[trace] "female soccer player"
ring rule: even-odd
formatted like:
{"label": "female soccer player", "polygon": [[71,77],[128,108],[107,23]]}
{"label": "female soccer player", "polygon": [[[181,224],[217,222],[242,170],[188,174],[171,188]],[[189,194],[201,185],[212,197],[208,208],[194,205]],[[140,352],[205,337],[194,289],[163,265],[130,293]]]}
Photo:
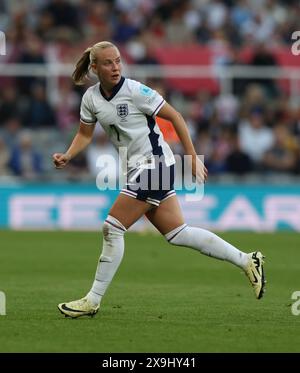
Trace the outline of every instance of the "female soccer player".
{"label": "female soccer player", "polygon": [[[56,168],[61,169],[91,142],[96,122],[100,123],[116,148],[125,147],[127,152],[127,182],[112,207],[103,225],[103,248],[96,271],[95,279],[90,290],[84,298],[58,305],[59,310],[65,315],[73,318],[85,315],[95,315],[98,311],[101,300],[121,262],[124,250],[124,234],[144,213],[148,219],[171,244],[193,248],[208,256],[228,261],[243,269],[253,286],[256,298],[260,299],[264,291],[263,255],[259,252],[244,253],[211,232],[203,229],[189,226],[185,223],[174,189],[174,165],[175,161],[172,151],[164,140],[155,121],[157,115],[172,122],[186,154],[190,156],[192,172],[198,182],[204,182],[207,177],[207,170],[197,156],[183,117],[154,90],[136,81],[125,78],[120,74],[122,70],[120,52],[113,43],[102,41],[85,50],[78,62],[72,76],[75,84],[82,84],[91,69],[97,76],[100,82],[87,89],[82,99],[80,114],[80,127],[69,148],[65,153],[57,153],[52,156]],[[153,180],[157,183],[155,189],[152,185]]]}

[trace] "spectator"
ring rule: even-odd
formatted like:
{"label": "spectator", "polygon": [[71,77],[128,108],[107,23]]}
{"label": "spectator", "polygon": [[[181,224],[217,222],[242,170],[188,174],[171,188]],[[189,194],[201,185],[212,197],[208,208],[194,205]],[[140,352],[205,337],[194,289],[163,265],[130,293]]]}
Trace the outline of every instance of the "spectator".
{"label": "spectator", "polygon": [[284,172],[291,173],[296,171],[297,164],[299,160],[299,146],[296,140],[289,132],[287,127],[283,125],[278,124],[274,129],[275,142],[271,148],[264,154],[263,159],[263,164],[268,170],[276,172]]}
{"label": "spectator", "polygon": [[47,101],[44,85],[38,84],[33,87],[32,92],[32,97],[30,100],[29,105],[25,113],[24,118],[24,127],[36,128],[47,127],[52,127],[56,125],[56,121],[55,112]]}
{"label": "spectator", "polygon": [[264,122],[264,118],[262,114],[258,112],[254,112],[250,114],[249,119],[239,125],[239,139],[241,146],[241,150],[245,152],[258,167],[263,158],[264,153],[273,145],[274,141],[274,136],[271,130],[266,126]]}
{"label": "spectator", "polygon": [[248,154],[241,150],[241,148],[239,138],[237,134],[233,133],[231,137],[231,150],[226,159],[225,160],[225,168],[227,172],[232,173],[238,175],[244,175],[252,171],[253,169],[253,163],[251,159]]}
{"label": "spectator", "polygon": [[10,148],[12,148],[16,145],[18,137],[19,134],[22,129],[22,125],[20,119],[17,117],[13,116],[5,122],[3,128],[2,132],[2,136],[4,140],[6,145]]}
{"label": "spectator", "polygon": [[183,14],[180,8],[177,8],[172,11],[170,20],[166,25],[166,39],[168,43],[173,44],[181,44],[181,45],[194,43],[193,42],[195,41],[195,37],[193,33],[185,27],[184,23]]}
{"label": "spectator", "polygon": [[208,158],[206,163],[208,170],[210,174],[219,174],[225,172],[226,168],[226,159],[230,151],[230,147],[231,131],[230,129],[225,127],[221,130],[220,135],[217,139],[213,145],[212,153],[211,153],[209,158]]}
{"label": "spectator", "polygon": [[20,133],[18,143],[13,150],[10,161],[10,167],[16,176],[20,176],[26,180],[34,180],[38,178],[42,173],[42,161],[41,156],[34,148],[32,135],[30,131],[25,131]]}
{"label": "spectator", "polygon": [[224,125],[230,126],[234,124],[236,122],[238,114],[239,103],[237,98],[231,94],[223,94],[225,95],[220,95],[215,101],[215,107],[218,118],[220,122]]}
{"label": "spectator", "polygon": [[138,31],[137,27],[133,25],[132,24],[130,20],[129,14],[121,12],[118,17],[118,21],[117,26],[115,29],[114,40],[117,42],[121,43],[125,43],[135,36],[137,35]]}
{"label": "spectator", "polygon": [[[58,128],[65,132],[71,130],[74,126],[74,124],[78,122],[78,114],[77,114],[80,103],[80,99],[79,94],[72,89],[72,85],[71,81],[67,79],[63,79],[60,85],[60,90],[59,88],[58,93],[54,98],[54,104],[56,111],[57,122]],[[56,116],[53,112],[52,116]],[[53,110],[50,108],[51,112]]]}
{"label": "spectator", "polygon": [[292,132],[296,137],[299,143],[300,143],[300,108],[298,107],[291,110],[291,121],[290,125],[291,125]]}
{"label": "spectator", "polygon": [[[45,64],[45,60],[42,42],[41,42],[40,38],[32,33],[28,33],[26,36],[24,45],[23,50],[18,60],[18,63],[25,64]],[[18,79],[18,87],[22,95],[29,95],[31,91],[33,86],[38,82],[44,82],[44,78],[39,78],[30,76],[32,77],[22,77]]]}
{"label": "spectator", "polygon": [[[270,51],[265,43],[258,43],[254,49],[254,53],[250,61],[250,65],[260,67],[277,67],[278,65],[277,61],[273,53]],[[274,98],[278,96],[278,89],[275,81],[271,78],[261,78],[259,79],[253,79],[253,83],[256,83],[261,85],[264,87],[265,91],[269,97]]]}
{"label": "spectator", "polygon": [[0,177],[3,176],[5,176],[9,174],[9,170],[8,166],[10,154],[9,155],[9,150],[5,143],[3,138],[1,136],[0,139]]}
{"label": "spectator", "polygon": [[43,10],[42,12],[50,16],[53,28],[68,28],[72,30],[78,32],[80,29],[80,25],[78,15],[78,5],[74,5],[68,1],[64,0],[52,0]]}
{"label": "spectator", "polygon": [[2,125],[13,117],[20,116],[21,112],[20,103],[18,99],[18,95],[16,89],[12,86],[10,86],[5,89],[2,90],[2,97],[0,100],[0,127],[2,127]]}

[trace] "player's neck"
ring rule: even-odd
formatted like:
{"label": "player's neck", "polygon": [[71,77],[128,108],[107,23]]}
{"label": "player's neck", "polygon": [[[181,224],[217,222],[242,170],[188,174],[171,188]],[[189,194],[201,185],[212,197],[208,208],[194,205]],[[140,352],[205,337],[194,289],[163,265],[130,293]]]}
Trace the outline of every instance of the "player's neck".
{"label": "player's neck", "polygon": [[106,87],[102,84],[101,83],[101,88],[104,93],[106,97],[110,97],[112,95],[113,89],[115,87]]}
{"label": "player's neck", "polygon": [[117,84],[111,84],[111,82],[102,82],[100,79],[100,90],[103,96],[107,99],[109,99],[113,97],[117,92],[120,88],[124,80],[125,79],[121,77]]}
{"label": "player's neck", "polygon": [[112,94],[114,90],[115,85],[105,84],[104,83],[100,81],[101,89],[103,93],[104,93],[106,97],[110,97]]}

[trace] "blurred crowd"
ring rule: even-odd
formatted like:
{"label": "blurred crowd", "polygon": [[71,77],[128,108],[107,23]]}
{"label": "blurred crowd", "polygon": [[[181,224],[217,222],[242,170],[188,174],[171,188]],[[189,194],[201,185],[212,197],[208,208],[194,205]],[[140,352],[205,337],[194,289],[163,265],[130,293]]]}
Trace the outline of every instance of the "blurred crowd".
{"label": "blurred crowd", "polygon": [[[152,49],[169,45],[201,45],[213,48],[221,45],[228,50],[226,64],[231,65],[236,64],[238,51],[245,46],[253,45],[255,52],[250,63],[254,66],[277,66],[276,58],[267,47],[291,45],[291,32],[296,31],[300,16],[300,2],[295,0],[222,0],[36,0],[0,0],[0,30],[5,32],[7,40],[7,54],[0,57],[0,63],[44,64],[57,62],[74,64],[85,48],[101,40],[111,40],[118,45],[127,63],[160,65]],[[187,95],[172,89],[164,79],[148,79],[145,83],[156,89],[184,115],[190,130],[197,152],[205,156],[205,161],[211,175],[233,174],[242,175],[253,173],[265,174],[269,173],[300,175],[300,107],[271,79],[233,80],[233,93],[223,94],[202,90]],[[84,153],[73,160],[67,172],[58,174],[52,169],[51,152],[64,151],[78,128],[80,99],[87,86],[75,87],[70,78],[62,77],[58,81],[59,89],[51,98],[47,92],[45,79],[38,77],[3,77],[0,72],[0,178],[19,177],[28,180],[54,180],[63,176],[70,180],[84,180],[94,178],[97,174],[96,160],[99,154],[110,154],[117,157],[100,128],[95,133],[94,143]],[[168,140],[176,153],[183,153],[177,138],[168,131]]]}

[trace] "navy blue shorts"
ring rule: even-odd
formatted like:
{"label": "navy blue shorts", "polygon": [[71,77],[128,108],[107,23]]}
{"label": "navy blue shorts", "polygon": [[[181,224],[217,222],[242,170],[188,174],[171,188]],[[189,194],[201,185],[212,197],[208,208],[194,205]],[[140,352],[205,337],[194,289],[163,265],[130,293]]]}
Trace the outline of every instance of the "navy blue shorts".
{"label": "navy blue shorts", "polygon": [[176,194],[174,189],[175,169],[175,165],[166,166],[163,158],[156,159],[153,168],[137,168],[131,171],[127,176],[127,182],[125,187],[121,191],[121,193],[142,201],[145,201],[155,206],[159,206],[160,203],[170,197]]}

